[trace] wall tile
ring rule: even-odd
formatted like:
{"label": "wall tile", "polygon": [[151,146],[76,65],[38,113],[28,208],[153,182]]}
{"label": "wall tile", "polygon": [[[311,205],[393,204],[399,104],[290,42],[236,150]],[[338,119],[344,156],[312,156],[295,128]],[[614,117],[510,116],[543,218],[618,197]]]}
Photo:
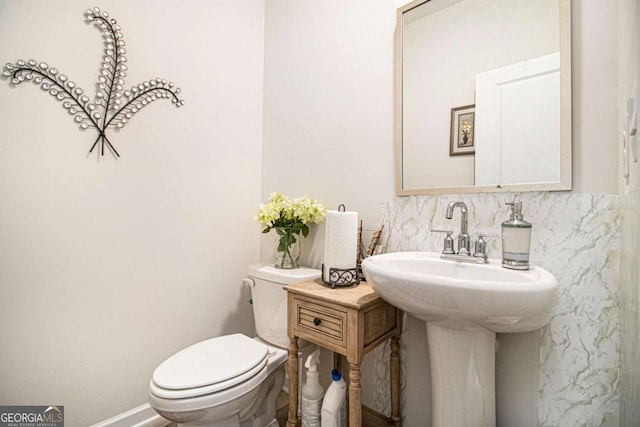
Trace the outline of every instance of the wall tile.
{"label": "wall tile", "polygon": [[[388,231],[385,242],[387,252],[419,250],[440,251],[444,234],[429,232],[433,229],[454,229],[454,236],[459,229],[459,212],[449,221],[444,216],[447,203],[454,200],[463,200],[469,208],[469,233],[486,232],[500,233],[500,223],[509,217],[504,203],[517,199],[522,200],[525,219],[533,224],[531,261],[550,271],[559,281],[559,293],[553,316],[549,324],[540,330],[540,355],[538,417],[538,426],[618,425],[619,401],[617,389],[619,378],[619,308],[617,287],[620,259],[620,219],[617,195],[606,195],[538,192],[517,194],[480,194],[417,196],[403,198],[381,205],[380,220]],[[387,384],[387,350],[377,350],[376,355],[376,384]],[[387,387],[377,387],[374,402],[377,410],[388,412]],[[490,241],[490,257],[501,258],[501,240],[497,238]],[[414,397],[403,394],[403,405],[412,405]],[[401,350],[406,351],[406,342]]]}

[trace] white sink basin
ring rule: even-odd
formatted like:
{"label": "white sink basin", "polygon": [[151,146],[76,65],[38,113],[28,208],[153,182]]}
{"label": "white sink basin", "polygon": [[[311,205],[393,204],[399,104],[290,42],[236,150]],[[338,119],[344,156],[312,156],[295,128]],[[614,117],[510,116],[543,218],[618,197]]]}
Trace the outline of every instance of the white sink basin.
{"label": "white sink basin", "polygon": [[440,259],[440,253],[430,252],[400,252],[373,256],[365,259],[362,266],[367,280],[383,299],[408,313],[428,322],[442,320],[457,323],[475,323],[494,332],[524,332],[538,329],[550,320],[557,291],[557,281],[548,271],[536,266],[527,271],[509,270],[501,266],[500,260],[490,260],[490,264],[472,264]]}

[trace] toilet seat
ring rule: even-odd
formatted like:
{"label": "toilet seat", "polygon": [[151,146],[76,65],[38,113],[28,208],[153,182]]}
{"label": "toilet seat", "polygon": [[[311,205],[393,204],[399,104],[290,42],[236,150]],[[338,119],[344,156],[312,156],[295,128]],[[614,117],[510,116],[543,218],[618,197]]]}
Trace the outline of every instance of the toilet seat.
{"label": "toilet seat", "polygon": [[267,365],[269,354],[269,346],[241,334],[233,334],[214,338],[197,343],[175,354],[165,361],[154,371],[150,385],[150,391],[156,396],[169,399],[180,399],[196,397],[218,392],[235,386],[257,376]]}

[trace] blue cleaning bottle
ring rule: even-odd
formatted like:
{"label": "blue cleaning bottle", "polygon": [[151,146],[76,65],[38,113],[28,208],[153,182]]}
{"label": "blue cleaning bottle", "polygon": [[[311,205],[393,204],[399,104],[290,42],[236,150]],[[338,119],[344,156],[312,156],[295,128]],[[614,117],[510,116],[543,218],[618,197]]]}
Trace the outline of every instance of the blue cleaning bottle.
{"label": "blue cleaning bottle", "polygon": [[347,410],[346,406],[347,386],[339,371],[334,369],[332,372],[332,382],[328,388],[323,401],[321,415],[321,427],[347,427]]}

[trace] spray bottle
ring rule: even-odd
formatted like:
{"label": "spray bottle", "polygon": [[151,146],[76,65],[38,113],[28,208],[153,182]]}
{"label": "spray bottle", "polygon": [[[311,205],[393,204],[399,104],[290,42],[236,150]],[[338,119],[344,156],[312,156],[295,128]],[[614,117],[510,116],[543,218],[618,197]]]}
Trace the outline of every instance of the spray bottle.
{"label": "spray bottle", "polygon": [[339,371],[334,369],[332,372],[332,381],[323,400],[321,415],[321,427],[347,427],[347,412],[346,403],[347,385]]}
{"label": "spray bottle", "polygon": [[319,376],[317,366],[319,364],[320,350],[319,348],[309,355],[304,366],[307,368],[306,381],[302,388],[302,427],[320,427],[320,420],[323,394],[324,392],[323,388],[319,382]]}

